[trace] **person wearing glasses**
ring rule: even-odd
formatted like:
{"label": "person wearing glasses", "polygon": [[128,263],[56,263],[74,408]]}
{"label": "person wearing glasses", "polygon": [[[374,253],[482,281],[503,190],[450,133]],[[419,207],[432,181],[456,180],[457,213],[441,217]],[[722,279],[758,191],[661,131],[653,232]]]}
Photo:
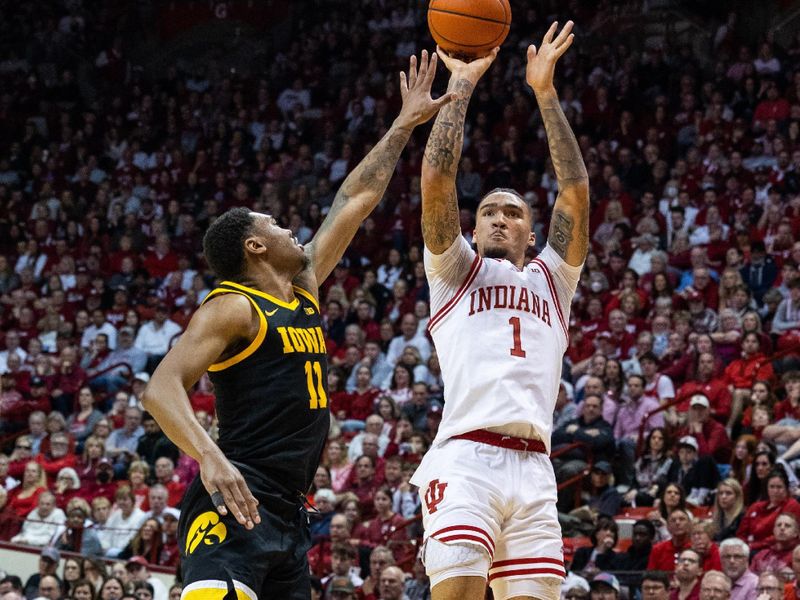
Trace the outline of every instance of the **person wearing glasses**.
{"label": "person wearing glasses", "polygon": [[699,600],[729,600],[731,592],[731,581],[723,572],[715,570],[711,570],[704,575],[701,582]]}
{"label": "person wearing glasses", "polygon": [[647,571],[642,575],[641,596],[642,600],[669,600],[669,595],[670,581],[669,574],[663,571]]}
{"label": "person wearing glasses", "polygon": [[758,585],[756,589],[756,600],[782,600],[784,597],[784,586],[778,576],[770,572],[760,574],[758,581]]}
{"label": "person wearing glasses", "polygon": [[680,553],[676,562],[675,575],[675,579],[677,583],[677,588],[672,589],[670,596],[670,600],[699,600],[700,588],[700,577],[702,573],[701,558],[699,554],[693,550],[687,549]]}
{"label": "person wearing glasses", "polygon": [[748,561],[750,553],[750,548],[745,542],[738,538],[732,537],[720,543],[720,555],[723,572],[732,580],[732,587],[730,596],[731,600],[748,600],[756,596],[756,588],[758,584],[758,576],[748,568]]}

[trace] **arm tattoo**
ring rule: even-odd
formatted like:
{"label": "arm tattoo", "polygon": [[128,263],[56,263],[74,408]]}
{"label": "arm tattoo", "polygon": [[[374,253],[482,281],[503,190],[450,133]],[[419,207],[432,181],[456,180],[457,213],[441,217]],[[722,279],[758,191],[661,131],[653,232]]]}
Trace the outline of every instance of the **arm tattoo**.
{"label": "arm tattoo", "polygon": [[540,108],[545,127],[553,165],[556,175],[559,194],[552,217],[548,238],[548,242],[562,259],[566,260],[569,252],[572,264],[582,262],[588,250],[589,238],[589,211],[588,176],[578,143],[555,95],[540,101]]}
{"label": "arm tattoo", "polygon": [[463,142],[464,123],[468,104],[475,86],[467,79],[459,79],[448,86],[448,91],[456,92],[456,98],[439,112],[431,132],[425,151],[424,158],[431,167],[444,173],[451,174],[454,178]]}
{"label": "arm tattoo", "polygon": [[573,239],[573,232],[575,223],[574,219],[562,210],[555,210],[552,216],[551,224],[548,237],[548,241],[550,245],[563,260],[566,257],[567,249]]}
{"label": "arm tattoo", "polygon": [[[443,252],[460,234],[460,221],[455,186],[455,179],[462,149],[465,117],[468,105],[475,85],[465,78],[449,82],[448,91],[455,92],[456,98],[439,112],[431,132],[425,151],[423,161],[423,201],[422,232],[426,245],[436,252]],[[428,187],[429,180],[432,185]]]}
{"label": "arm tattoo", "polygon": [[552,160],[558,183],[560,188],[575,183],[588,181],[588,176],[577,141],[561,108],[557,96],[542,102],[540,108],[545,127]]}

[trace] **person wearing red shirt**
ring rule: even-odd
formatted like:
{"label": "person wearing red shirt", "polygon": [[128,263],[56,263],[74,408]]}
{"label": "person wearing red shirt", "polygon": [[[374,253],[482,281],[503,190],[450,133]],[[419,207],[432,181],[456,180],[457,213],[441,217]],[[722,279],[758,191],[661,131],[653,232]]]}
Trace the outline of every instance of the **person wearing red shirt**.
{"label": "person wearing red shirt", "polygon": [[21,485],[14,488],[9,494],[8,505],[16,514],[19,518],[24,518],[33,510],[37,507],[39,495],[47,490],[46,483],[46,475],[40,464],[34,461],[29,461],[25,467]]}
{"label": "person wearing red shirt", "polygon": [[[387,545],[391,542],[402,542],[408,539],[407,529],[401,526],[404,522],[403,517],[392,510],[393,499],[390,489],[384,486],[375,492],[374,499],[375,518],[362,524],[357,532],[360,546],[367,547],[371,549],[379,545]],[[397,551],[401,551],[401,545],[397,545]]]}
{"label": "person wearing red shirt", "polygon": [[695,551],[700,557],[702,562],[702,571],[718,570],[722,569],[720,553],[718,545],[712,541],[712,537],[716,530],[716,526],[709,520],[696,523],[692,526],[691,535],[691,549]]}
{"label": "person wearing red shirt", "polygon": [[697,368],[695,379],[686,382],[678,389],[677,397],[684,400],[677,407],[679,412],[689,411],[689,400],[696,394],[703,394],[709,400],[712,417],[722,423],[727,423],[730,416],[732,399],[730,390],[725,382],[720,378],[715,377],[716,367],[716,360],[713,353],[699,353],[697,360]]}
{"label": "person wearing red shirt", "polygon": [[789,513],[783,513],[778,516],[773,527],[773,543],[756,554],[751,562],[750,569],[757,574],[768,572],[780,573],[785,567],[791,568],[793,551],[798,544],[800,532],[797,516]]}
{"label": "person wearing red shirt", "polygon": [[736,535],[747,543],[752,550],[760,550],[770,545],[775,522],[781,513],[790,513],[800,518],[800,503],[789,496],[789,487],[788,478],[782,468],[775,468],[767,477],[767,487],[768,499],[754,503],[747,509],[738,529]]}
{"label": "person wearing red shirt", "polygon": [[174,467],[174,463],[170,457],[159,457],[155,463],[155,471],[157,482],[162,484],[168,490],[168,498],[167,502],[168,506],[175,507],[179,506],[186,489],[186,484],[178,480],[175,474]]}
{"label": "person wearing red shirt", "polygon": [[675,570],[677,558],[681,552],[689,548],[691,543],[690,534],[691,523],[689,514],[685,509],[675,508],[669,515],[667,519],[667,527],[672,539],[655,544],[652,549],[648,560],[647,571],[653,570],[671,572]]}
{"label": "person wearing red shirt", "polygon": [[784,600],[800,600],[800,544],[793,549],[791,560],[791,566],[795,577],[793,581],[785,585],[784,596],[783,595]]}
{"label": "person wearing red shirt", "polygon": [[768,121],[773,120],[780,122],[786,120],[790,114],[790,105],[788,101],[780,96],[780,92],[775,82],[771,82],[767,89],[766,98],[757,104],[753,117],[753,124],[764,129]]}
{"label": "person wearing red shirt", "polygon": [[78,457],[74,454],[69,452],[69,438],[65,433],[57,432],[50,436],[50,452],[39,454],[36,459],[41,465],[48,477],[49,483],[53,484],[60,470],[67,467],[72,468],[76,467]]}
{"label": "person wearing red shirt", "polygon": [[680,429],[676,437],[680,439],[687,435],[695,438],[698,444],[698,456],[712,456],[718,463],[726,464],[730,458],[732,450],[732,443],[723,425],[711,417],[710,402],[704,394],[696,394],[691,397],[688,422],[684,427]]}
{"label": "person wearing red shirt", "polygon": [[309,551],[307,555],[310,570],[314,576],[321,578],[331,573],[332,569],[331,564],[331,550],[334,545],[342,544],[349,545],[350,541],[351,527],[347,517],[342,514],[335,514],[331,520],[330,527],[330,535],[329,539],[323,539],[313,546]]}
{"label": "person wearing red shirt", "polygon": [[672,589],[669,596],[670,600],[699,600],[700,594],[701,576],[703,572],[701,564],[701,557],[694,550],[686,549],[681,552],[676,562],[675,575],[675,579],[678,586]]}
{"label": "person wearing red shirt", "polygon": [[110,459],[104,457],[99,460],[96,467],[96,473],[95,480],[83,486],[81,495],[87,502],[91,503],[96,497],[103,496],[113,503],[117,487],[116,483],[112,480],[114,472]]}
{"label": "person wearing red shirt", "polygon": [[733,361],[726,367],[724,374],[726,382],[734,388],[732,409],[728,424],[732,425],[740,416],[744,406],[749,398],[754,381],[770,381],[774,379],[774,372],[769,358],[760,351],[760,338],[756,332],[749,332],[742,338],[742,347],[741,358]]}
{"label": "person wearing red shirt", "polygon": [[7,505],[8,497],[8,493],[4,487],[0,486],[0,541],[8,541],[20,531],[22,523],[22,519]]}
{"label": "person wearing red shirt", "polygon": [[143,262],[143,266],[152,277],[159,280],[163,280],[170,272],[177,271],[179,267],[177,255],[170,249],[170,241],[169,236],[162,234],[157,237],[155,243],[153,250],[147,253]]}

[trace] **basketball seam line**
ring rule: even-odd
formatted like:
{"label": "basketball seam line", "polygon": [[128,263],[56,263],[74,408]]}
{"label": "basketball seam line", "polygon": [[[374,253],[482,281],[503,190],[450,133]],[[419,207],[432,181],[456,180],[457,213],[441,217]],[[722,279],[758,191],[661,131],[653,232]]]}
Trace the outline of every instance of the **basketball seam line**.
{"label": "basketball seam line", "polygon": [[481,20],[495,23],[500,24],[504,26],[508,26],[510,24],[503,21],[481,16],[477,16],[473,15],[465,14],[450,10],[432,7],[428,10],[434,12],[439,12],[467,18],[471,18],[477,20]]}

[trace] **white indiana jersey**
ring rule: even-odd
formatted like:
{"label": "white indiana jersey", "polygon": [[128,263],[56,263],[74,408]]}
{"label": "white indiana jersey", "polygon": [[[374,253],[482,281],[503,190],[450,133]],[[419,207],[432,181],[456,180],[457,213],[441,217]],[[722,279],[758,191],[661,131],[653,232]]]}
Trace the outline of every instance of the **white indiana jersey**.
{"label": "white indiana jersey", "polygon": [[450,248],[440,255],[433,255],[426,247],[424,259],[431,295],[431,316],[429,328],[437,350],[444,384],[445,404],[442,420],[434,444],[438,444],[456,435],[479,429],[490,429],[507,435],[542,439],[549,453],[554,408],[560,383],[563,355],[568,345],[569,309],[582,269],[565,263],[549,245],[521,271],[508,260],[480,258],[460,235]]}

